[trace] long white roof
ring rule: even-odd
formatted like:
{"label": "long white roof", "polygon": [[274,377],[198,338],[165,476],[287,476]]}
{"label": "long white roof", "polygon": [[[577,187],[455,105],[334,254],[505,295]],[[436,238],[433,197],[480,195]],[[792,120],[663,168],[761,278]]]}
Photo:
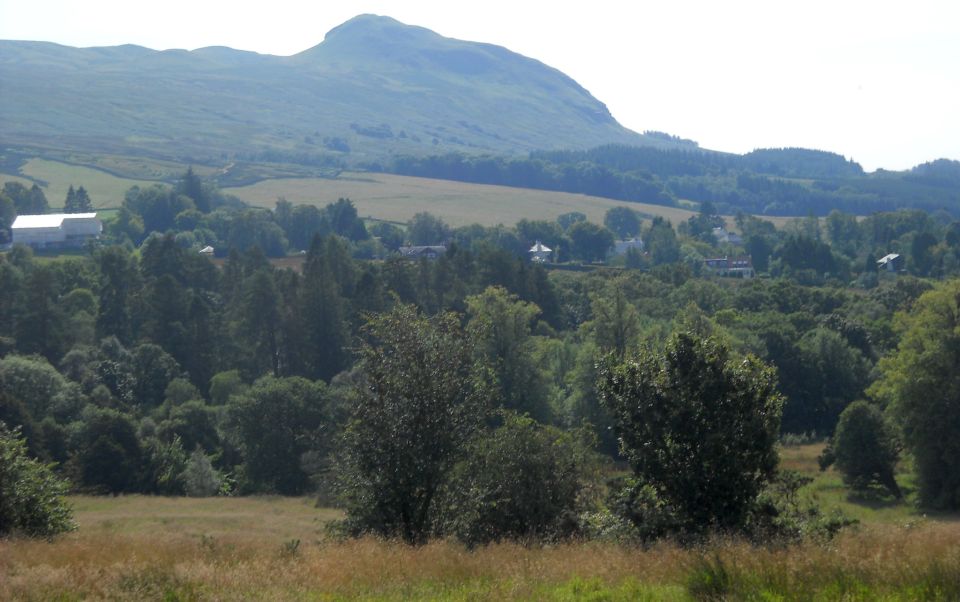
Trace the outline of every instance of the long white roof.
{"label": "long white roof", "polygon": [[65,219],[92,219],[96,218],[97,213],[73,213],[69,214],[54,214],[32,215],[18,215],[11,227],[15,229],[54,228],[59,228]]}

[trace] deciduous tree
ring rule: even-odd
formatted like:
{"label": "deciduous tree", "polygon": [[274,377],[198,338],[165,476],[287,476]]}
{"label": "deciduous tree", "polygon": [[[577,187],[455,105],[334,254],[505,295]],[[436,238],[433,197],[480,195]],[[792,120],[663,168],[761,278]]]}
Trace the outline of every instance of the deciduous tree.
{"label": "deciduous tree", "polygon": [[0,537],[16,533],[37,537],[50,537],[75,528],[70,507],[64,499],[67,489],[67,483],[56,476],[48,465],[41,464],[27,455],[26,444],[16,429],[11,431],[4,423],[0,421]]}
{"label": "deciduous tree", "polygon": [[920,502],[927,507],[951,509],[960,508],[960,372],[956,369],[960,362],[960,281],[952,281],[920,296],[909,312],[899,314],[896,322],[901,338],[896,351],[881,360],[879,366],[882,376],[868,391],[869,395],[884,402],[902,431],[903,441],[914,459],[918,478]]}
{"label": "deciduous tree", "polygon": [[646,347],[619,363],[608,363],[600,369],[600,397],[614,413],[622,452],[629,460],[637,477],[654,488],[658,497],[676,510],[686,530],[697,532],[712,528],[730,529],[742,527],[758,495],[775,473],[778,460],[775,446],[779,424],[781,399],[776,390],[774,372],[755,358],[733,359],[725,345],[712,338],[701,338],[698,333],[682,332],[673,335],[661,353]]}
{"label": "deciduous tree", "polygon": [[618,238],[623,239],[635,236],[639,233],[641,225],[641,220],[635,211],[628,207],[621,206],[608,209],[604,218],[604,225],[615,234]]}
{"label": "deciduous tree", "polygon": [[475,366],[473,346],[461,329],[455,314],[441,314],[429,319],[419,315],[414,307],[400,304],[389,313],[373,318],[365,328],[366,341],[360,351],[360,375],[353,412],[340,447],[338,486],[347,514],[347,528],[354,533],[369,532],[388,537],[398,537],[409,543],[422,543],[428,537],[437,518],[437,494],[452,468],[461,457],[466,443],[480,428],[485,411],[486,395]]}
{"label": "deciduous tree", "polygon": [[899,457],[899,443],[884,418],[882,411],[874,405],[860,399],[850,405],[841,413],[835,433],[820,460],[821,470],[833,463],[842,474],[844,482],[852,488],[862,491],[875,484],[884,487],[897,498],[901,498],[901,492],[893,474]]}
{"label": "deciduous tree", "polygon": [[536,305],[522,301],[515,295],[510,295],[503,287],[489,287],[483,293],[466,298],[469,318],[469,329],[483,361],[491,367],[495,382],[498,401],[506,408],[531,415],[542,421],[548,421],[550,416],[545,379],[532,358],[531,329],[540,312]]}

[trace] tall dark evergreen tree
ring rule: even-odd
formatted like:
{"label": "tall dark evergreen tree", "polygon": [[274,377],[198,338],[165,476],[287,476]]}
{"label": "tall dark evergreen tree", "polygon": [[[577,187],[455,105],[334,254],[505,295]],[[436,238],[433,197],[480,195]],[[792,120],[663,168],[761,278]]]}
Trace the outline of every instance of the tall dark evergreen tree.
{"label": "tall dark evergreen tree", "polygon": [[96,257],[100,274],[98,311],[96,324],[98,339],[114,335],[124,344],[132,343],[134,337],[131,310],[131,300],[140,287],[140,277],[135,257],[120,246],[112,246],[99,251]]}
{"label": "tall dark evergreen tree", "polygon": [[83,186],[79,186],[76,192],[76,208],[78,213],[87,213],[92,212],[93,209],[91,200],[88,193]]}
{"label": "tall dark evergreen tree", "polygon": [[304,324],[308,374],[313,378],[328,380],[348,366],[350,357],[350,334],[348,328],[346,301],[342,298],[336,271],[331,264],[339,261],[335,251],[330,254],[331,246],[327,240],[316,237],[312,245],[304,266],[302,301],[302,311]]}
{"label": "tall dark evergreen tree", "polygon": [[58,301],[59,293],[56,273],[53,267],[46,265],[37,265],[29,274],[24,284],[23,305],[19,313],[20,317],[16,326],[16,339],[18,349],[25,353],[39,353],[53,363],[58,362],[66,350],[64,346],[66,337],[66,320]]}
{"label": "tall dark evergreen tree", "polygon": [[203,213],[209,213],[211,209],[209,195],[204,189],[203,183],[190,166],[177,185],[176,192],[190,198],[193,202],[197,210]]}
{"label": "tall dark evergreen tree", "polygon": [[23,276],[22,271],[6,260],[6,256],[0,256],[0,339],[5,338],[12,342],[15,332],[15,328],[21,304],[20,297],[23,285]]}
{"label": "tall dark evergreen tree", "polygon": [[281,373],[281,317],[280,302],[271,270],[262,269],[257,271],[246,280],[242,289],[233,328],[234,336],[243,343],[241,352],[248,375],[254,378],[268,374],[278,377]]}
{"label": "tall dark evergreen tree", "polygon": [[189,340],[187,334],[190,294],[173,276],[165,274],[160,277],[152,280],[145,287],[144,297],[146,314],[142,332],[176,359],[182,365],[189,352]]}
{"label": "tall dark evergreen tree", "polygon": [[78,213],[77,206],[76,192],[73,186],[74,185],[70,185],[67,192],[65,200],[63,209],[64,213]]}

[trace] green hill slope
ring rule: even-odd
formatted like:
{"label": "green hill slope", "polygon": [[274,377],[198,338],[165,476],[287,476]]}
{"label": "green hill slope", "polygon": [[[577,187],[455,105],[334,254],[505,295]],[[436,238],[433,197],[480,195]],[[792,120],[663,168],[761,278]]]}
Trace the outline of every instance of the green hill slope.
{"label": "green hill slope", "polygon": [[320,45],[288,58],[215,47],[194,50],[155,51],[136,46],[79,49],[38,42],[0,41],[0,86],[5,92],[0,108],[0,135],[8,145],[121,154],[139,154],[198,162],[223,162],[236,159],[285,161],[311,164],[376,162],[394,153],[420,154],[451,151],[521,153],[536,149],[586,148],[606,143],[674,146],[678,143],[634,133],[617,123],[604,105],[566,75],[539,62],[493,45],[455,40],[384,17],[363,14],[330,31]]}

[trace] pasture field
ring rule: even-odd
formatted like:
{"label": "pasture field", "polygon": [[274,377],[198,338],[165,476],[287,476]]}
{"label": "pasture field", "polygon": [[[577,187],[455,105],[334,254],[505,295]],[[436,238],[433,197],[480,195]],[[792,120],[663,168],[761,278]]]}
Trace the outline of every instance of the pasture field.
{"label": "pasture field", "polygon": [[56,211],[62,208],[69,186],[83,186],[87,191],[95,209],[112,208],[120,208],[126,191],[134,185],[144,186],[153,184],[153,181],[122,178],[101,170],[88,167],[44,159],[34,158],[24,164],[17,175],[0,173],[0,184],[9,180],[19,181],[29,187],[33,184],[21,175],[45,183],[41,186],[52,210]]}
{"label": "pasture field", "polygon": [[819,445],[784,448],[784,464],[817,477],[805,494],[820,496],[827,510],[839,503],[854,509],[862,522],[830,541],[760,547],[733,540],[718,540],[697,548],[685,548],[667,541],[644,548],[599,542],[575,542],[535,547],[504,543],[470,550],[453,541],[438,541],[418,548],[372,539],[339,541],[326,535],[324,523],[339,516],[338,511],[316,507],[311,499],[270,497],[188,499],[141,496],[72,497],[79,529],[54,541],[0,540],[0,600],[409,600],[960,600],[960,523],[950,517],[922,517],[906,502],[890,502],[888,508],[875,508],[832,488],[836,473],[814,474]]}
{"label": "pasture field", "polygon": [[694,214],[691,210],[621,201],[575,194],[374,173],[342,173],[338,178],[298,178],[265,180],[249,186],[223,189],[225,193],[235,195],[251,205],[272,208],[280,196],[295,204],[314,204],[322,206],[341,198],[349,198],[357,208],[360,216],[390,221],[405,222],[418,212],[426,211],[439,216],[454,227],[477,223],[488,226],[502,224],[511,226],[522,219],[553,220],[564,212],[581,211],[591,221],[602,224],[605,211],[614,206],[629,206],[648,217],[659,215],[671,220],[675,225]]}

